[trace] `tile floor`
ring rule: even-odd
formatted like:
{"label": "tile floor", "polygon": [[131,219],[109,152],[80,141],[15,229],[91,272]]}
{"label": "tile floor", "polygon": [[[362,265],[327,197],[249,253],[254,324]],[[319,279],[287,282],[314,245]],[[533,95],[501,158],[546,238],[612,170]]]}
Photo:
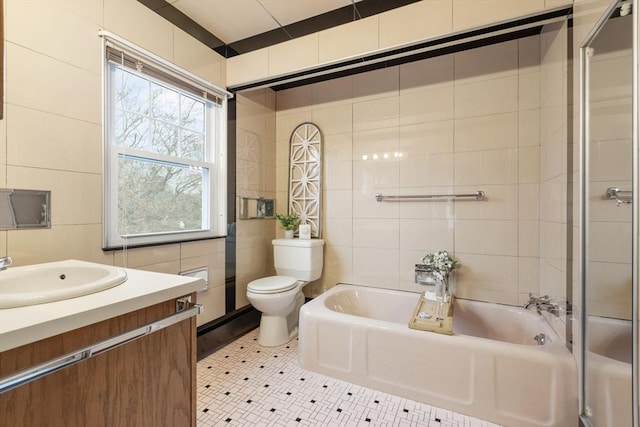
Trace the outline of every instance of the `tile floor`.
{"label": "tile floor", "polygon": [[257,328],[197,363],[198,382],[197,427],[228,426],[330,426],[334,427],[367,426],[477,427],[501,427],[495,424],[341,381],[302,369],[297,360],[297,339],[280,347],[268,348],[257,345]]}

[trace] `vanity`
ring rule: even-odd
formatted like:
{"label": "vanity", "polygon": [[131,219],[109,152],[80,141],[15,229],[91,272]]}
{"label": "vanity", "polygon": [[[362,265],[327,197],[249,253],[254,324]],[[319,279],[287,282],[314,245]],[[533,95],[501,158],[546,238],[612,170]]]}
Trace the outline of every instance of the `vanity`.
{"label": "vanity", "polygon": [[[0,309],[0,424],[10,426],[196,426],[196,315],[200,308],[194,304],[196,292],[206,287],[202,279],[122,268],[118,270],[126,274],[126,281],[101,291],[61,300],[25,306]],[[17,267],[0,273],[1,284],[2,274],[29,267]],[[101,265],[74,261],[89,268]]]}

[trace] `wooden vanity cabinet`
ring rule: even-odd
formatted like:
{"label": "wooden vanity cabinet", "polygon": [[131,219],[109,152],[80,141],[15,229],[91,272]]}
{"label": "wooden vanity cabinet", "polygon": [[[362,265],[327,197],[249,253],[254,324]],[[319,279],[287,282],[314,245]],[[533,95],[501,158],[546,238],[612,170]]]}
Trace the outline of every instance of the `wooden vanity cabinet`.
{"label": "wooden vanity cabinet", "polygon": [[[196,321],[195,316],[95,356],[4,393],[0,393],[0,426],[25,427],[125,427],[187,427],[196,425]],[[175,314],[177,301],[171,300],[0,353],[0,378],[117,335]]]}

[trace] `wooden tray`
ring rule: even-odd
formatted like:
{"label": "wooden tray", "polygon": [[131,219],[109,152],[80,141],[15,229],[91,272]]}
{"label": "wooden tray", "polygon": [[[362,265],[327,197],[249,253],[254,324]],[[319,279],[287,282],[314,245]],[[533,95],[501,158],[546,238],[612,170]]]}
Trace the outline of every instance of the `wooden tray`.
{"label": "wooden tray", "polygon": [[423,295],[420,299],[408,324],[409,328],[439,333],[449,335],[453,335],[453,307],[454,297],[452,296],[449,302],[443,303],[430,299]]}

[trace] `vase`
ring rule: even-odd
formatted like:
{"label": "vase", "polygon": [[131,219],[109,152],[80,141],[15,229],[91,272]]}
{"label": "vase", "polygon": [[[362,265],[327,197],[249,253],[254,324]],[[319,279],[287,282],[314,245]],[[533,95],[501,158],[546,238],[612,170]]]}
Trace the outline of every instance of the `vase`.
{"label": "vase", "polygon": [[294,237],[294,230],[284,230],[284,238],[287,239],[293,239]]}
{"label": "vase", "polygon": [[448,274],[443,274],[442,279],[436,277],[436,290],[435,292],[437,301],[441,303],[447,303],[450,301],[449,278]]}

